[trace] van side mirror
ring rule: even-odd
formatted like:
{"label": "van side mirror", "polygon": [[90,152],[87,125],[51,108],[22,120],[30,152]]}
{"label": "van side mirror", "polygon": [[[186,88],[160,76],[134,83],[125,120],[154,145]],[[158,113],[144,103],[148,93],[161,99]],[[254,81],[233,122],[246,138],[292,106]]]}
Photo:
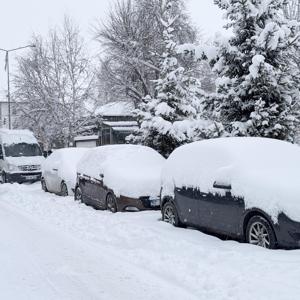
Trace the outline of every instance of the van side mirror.
{"label": "van side mirror", "polygon": [[3,154],[0,154],[0,160],[3,160],[4,159]]}
{"label": "van side mirror", "polygon": [[100,173],[102,174],[99,174],[100,178],[103,179],[104,178],[104,174]]}
{"label": "van side mirror", "polygon": [[218,189],[231,190],[232,186],[231,188],[231,184],[225,182],[221,182],[215,181],[213,185],[214,188]]}

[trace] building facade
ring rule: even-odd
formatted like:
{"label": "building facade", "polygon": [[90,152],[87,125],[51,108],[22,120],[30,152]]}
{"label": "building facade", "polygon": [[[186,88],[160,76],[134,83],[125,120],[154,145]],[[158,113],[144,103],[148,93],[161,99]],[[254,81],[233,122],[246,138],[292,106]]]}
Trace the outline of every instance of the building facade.
{"label": "building facade", "polygon": [[113,102],[103,106],[97,111],[95,113],[94,117],[90,118],[85,124],[79,132],[79,134],[74,140],[74,145],[77,147],[92,147],[104,145],[117,144],[122,144],[126,143],[126,137],[130,135],[132,132],[138,128],[138,124],[133,114],[133,107],[127,103],[119,102]]}

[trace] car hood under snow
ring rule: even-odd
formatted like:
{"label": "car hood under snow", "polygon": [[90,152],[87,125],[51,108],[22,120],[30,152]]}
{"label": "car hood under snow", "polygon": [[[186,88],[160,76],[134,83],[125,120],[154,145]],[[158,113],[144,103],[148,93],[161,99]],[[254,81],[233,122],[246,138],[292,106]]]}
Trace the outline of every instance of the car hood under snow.
{"label": "car hood under snow", "polygon": [[258,138],[222,138],[198,142],[183,146],[174,151],[167,161],[162,173],[162,177],[163,195],[174,195],[174,187],[187,187],[198,188],[203,192],[222,193],[222,190],[213,188],[214,182],[231,185],[231,191],[232,195],[243,198],[245,202],[246,208],[257,208],[261,209],[270,215],[276,223],[278,215],[282,212],[292,219],[300,222],[300,147],[289,143],[270,139]]}
{"label": "car hood under snow", "polygon": [[111,145],[98,147],[87,152],[80,161],[77,168],[78,173],[90,176],[99,180],[101,180],[100,174],[104,174],[103,182],[107,187],[113,190],[116,196],[122,195],[127,197],[138,198],[143,196],[158,197],[160,193],[161,182],[160,181],[161,170],[165,160],[163,157],[154,150],[148,147],[135,145]]}

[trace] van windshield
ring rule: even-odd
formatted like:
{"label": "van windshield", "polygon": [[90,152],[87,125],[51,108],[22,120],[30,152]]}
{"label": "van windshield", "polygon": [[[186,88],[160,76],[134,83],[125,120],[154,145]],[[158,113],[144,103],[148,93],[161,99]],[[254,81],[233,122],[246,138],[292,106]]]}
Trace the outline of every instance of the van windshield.
{"label": "van windshield", "polygon": [[11,145],[4,144],[4,149],[6,158],[7,157],[27,157],[38,156],[42,156],[42,153],[40,148],[38,144],[31,144],[23,143],[19,143],[17,144],[9,144]]}

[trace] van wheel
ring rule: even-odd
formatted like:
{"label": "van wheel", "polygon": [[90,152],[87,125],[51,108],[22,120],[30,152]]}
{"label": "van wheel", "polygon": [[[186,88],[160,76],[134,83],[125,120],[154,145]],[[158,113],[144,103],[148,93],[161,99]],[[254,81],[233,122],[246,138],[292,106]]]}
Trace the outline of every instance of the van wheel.
{"label": "van wheel", "polygon": [[60,196],[68,196],[68,190],[67,186],[65,182],[62,182],[61,185],[61,189]]}
{"label": "van wheel", "polygon": [[162,219],[163,221],[171,224],[176,227],[179,227],[181,224],[179,220],[178,214],[177,210],[175,206],[172,202],[166,202],[164,206],[163,205],[162,215]]}
{"label": "van wheel", "polygon": [[271,225],[264,217],[260,216],[254,216],[249,220],[246,231],[246,239],[247,243],[248,243],[269,249],[275,249],[276,247],[276,238],[275,234]]}
{"label": "van wheel", "polygon": [[107,195],[106,202],[106,209],[112,212],[112,213],[116,213],[117,211],[116,199],[114,195],[110,193]]}
{"label": "van wheel", "polygon": [[74,200],[76,201],[83,202],[82,199],[82,192],[80,188],[81,187],[76,187],[74,195]]}
{"label": "van wheel", "polygon": [[45,180],[44,179],[43,177],[41,180],[41,182],[42,190],[46,192],[48,192],[48,191]]}

